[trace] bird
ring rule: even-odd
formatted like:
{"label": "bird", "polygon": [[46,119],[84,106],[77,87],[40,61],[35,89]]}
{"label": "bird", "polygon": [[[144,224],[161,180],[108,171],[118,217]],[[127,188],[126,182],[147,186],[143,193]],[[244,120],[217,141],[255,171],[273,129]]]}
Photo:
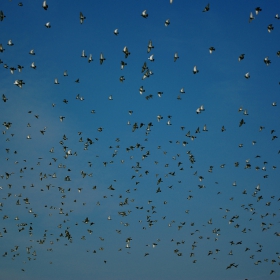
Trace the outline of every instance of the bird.
{"label": "bird", "polygon": [[142,17],[146,19],[148,16],[147,10],[144,10],[141,14]]}
{"label": "bird", "polygon": [[148,59],[149,60],[152,62],[154,61],[154,55],[153,54],[149,56]]}
{"label": "bird", "polygon": [[210,47],[209,50],[210,54],[214,53],[212,52],[216,50],[215,49],[214,47]]}
{"label": "bird", "polygon": [[272,24],[269,24],[267,28],[268,32],[271,33],[274,28]]}
{"label": "bird", "polygon": [[36,69],[36,67],[35,62],[32,62],[30,67],[34,69]]}
{"label": "bird", "polygon": [[250,75],[248,71],[245,75],[245,78],[248,79],[250,78]]}
{"label": "bird", "polygon": [[165,22],[165,26],[167,27],[170,23],[170,20],[168,18]]}
{"label": "bird", "polygon": [[79,19],[80,17],[80,23],[82,24],[86,18],[81,11],[80,14]]}
{"label": "bird", "polygon": [[35,55],[35,53],[34,49],[31,49],[29,52],[30,55]]}
{"label": "bird", "polygon": [[268,66],[271,62],[268,57],[265,57],[264,59],[264,63]]}
{"label": "bird", "polygon": [[50,22],[47,22],[45,25],[46,28],[51,28],[51,26]]}
{"label": "bird", "polygon": [[81,57],[86,58],[87,56],[85,53],[85,51],[83,49]]}
{"label": "bird", "polygon": [[105,60],[106,60],[101,52],[100,57],[100,65],[102,65]]}
{"label": "bird", "polygon": [[88,63],[91,63],[93,61],[92,54],[90,54],[88,58]]}
{"label": "bird", "polygon": [[11,39],[9,40],[8,41],[7,45],[9,46],[13,46],[14,44]]}
{"label": "bird", "polygon": [[44,10],[47,10],[48,8],[47,1],[43,1],[43,2],[42,6]]}
{"label": "bird", "polygon": [[129,52],[127,47],[125,46],[123,50],[124,54],[125,54],[125,58],[127,58],[130,54],[130,52]]}
{"label": "bird", "polygon": [[26,83],[22,81],[24,80],[15,80],[14,85],[19,86],[17,87],[22,88],[23,84],[24,84]]}
{"label": "bird", "polygon": [[196,74],[200,71],[198,69],[197,71],[197,66],[194,66],[193,70],[193,74]]}
{"label": "bird", "polygon": [[251,11],[249,19],[249,23],[251,23],[251,21],[255,19],[252,12]]}
{"label": "bird", "polygon": [[4,14],[2,10],[0,10],[0,21],[3,21],[6,16]]}
{"label": "bird", "polygon": [[179,57],[177,52],[175,52],[174,57],[174,62],[176,62],[176,61]]}
{"label": "bird", "polygon": [[246,54],[241,54],[238,59],[238,61],[240,61],[244,59],[245,55]]}
{"label": "bird", "polygon": [[147,49],[147,53],[148,53],[152,50],[151,49],[155,48],[154,47],[151,40],[149,40]]}
{"label": "bird", "polygon": [[203,11],[204,12],[208,12],[210,9],[210,4],[208,3],[205,7]]}
{"label": "bird", "polygon": [[256,7],[255,10],[256,15],[260,14],[258,13],[262,11],[263,10],[259,7]]}
{"label": "bird", "polygon": [[114,35],[116,35],[116,37],[119,33],[118,29],[115,29],[114,31]]}

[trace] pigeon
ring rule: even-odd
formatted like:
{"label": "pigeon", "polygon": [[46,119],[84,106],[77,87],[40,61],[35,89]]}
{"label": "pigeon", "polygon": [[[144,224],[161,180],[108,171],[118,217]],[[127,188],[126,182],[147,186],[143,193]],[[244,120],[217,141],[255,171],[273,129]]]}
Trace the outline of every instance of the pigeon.
{"label": "pigeon", "polygon": [[143,18],[147,18],[148,16],[147,10],[144,10],[141,14],[141,15]]}
{"label": "pigeon", "polygon": [[44,10],[47,10],[48,8],[47,1],[43,1],[43,2],[42,6]]}
{"label": "pigeon", "polygon": [[206,5],[203,11],[204,12],[208,12],[210,9],[210,4],[208,2],[207,7]]}
{"label": "pigeon", "polygon": [[79,15],[80,21],[80,23],[83,24],[83,23],[86,18],[83,14],[84,13],[80,12],[80,17]]}

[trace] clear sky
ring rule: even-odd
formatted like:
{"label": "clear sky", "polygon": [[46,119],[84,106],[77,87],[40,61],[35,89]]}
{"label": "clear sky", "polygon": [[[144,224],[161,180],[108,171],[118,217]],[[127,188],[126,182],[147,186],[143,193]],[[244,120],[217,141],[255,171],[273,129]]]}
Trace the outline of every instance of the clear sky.
{"label": "clear sky", "polygon": [[[161,0],[47,1],[48,8],[42,8],[43,1],[24,0],[23,2],[2,0],[0,19],[0,75],[1,93],[0,112],[1,124],[0,145],[0,225],[1,279],[195,279],[199,280],[208,279],[280,279],[280,212],[279,171],[280,147],[279,143],[280,119],[280,20],[275,17],[280,11],[280,1],[210,1],[205,1]],[[154,47],[148,52],[149,40]],[[86,18],[80,23],[80,13]],[[100,64],[101,52],[105,60]],[[141,72],[145,62],[147,68]]]}

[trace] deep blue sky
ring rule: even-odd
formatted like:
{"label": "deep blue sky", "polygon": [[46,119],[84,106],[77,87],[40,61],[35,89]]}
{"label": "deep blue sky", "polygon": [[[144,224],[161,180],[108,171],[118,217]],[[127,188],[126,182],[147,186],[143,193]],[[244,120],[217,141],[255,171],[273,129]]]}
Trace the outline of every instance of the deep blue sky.
{"label": "deep blue sky", "polygon": [[[279,173],[280,65],[280,21],[274,17],[280,13],[280,1],[210,1],[210,11],[202,12],[209,2],[176,0],[130,1],[47,1],[48,9],[44,10],[40,1],[25,0],[20,7],[17,1],[4,0],[0,7],[6,17],[0,23],[0,42],[5,50],[0,53],[0,72],[1,94],[9,100],[0,102],[1,124],[12,123],[10,128],[2,127],[0,138],[0,212],[0,249],[1,255],[0,270],[2,279],[120,279],[279,279],[280,247],[279,204]],[[143,80],[141,71],[144,61],[154,74]],[[16,80],[24,80],[22,89],[13,84]],[[150,39],[154,47],[149,54],[147,49]],[[82,25],[79,20],[80,11],[86,18]],[[125,45],[131,54],[126,58],[123,52]],[[202,104],[206,109],[199,114],[195,112]],[[106,60],[100,66],[99,59],[102,52]],[[272,63],[267,66],[263,61],[267,56]],[[146,9],[149,17],[144,18],[140,15]],[[138,92],[141,85],[146,90],[142,95]],[[255,7],[259,7],[263,10],[256,16]],[[274,28],[269,34],[267,27],[271,23]],[[171,24],[165,28],[164,23],[168,18]],[[250,12],[256,17],[249,23]],[[128,64],[121,70],[121,60]],[[245,53],[245,58],[239,62],[238,57]],[[18,72],[18,65],[24,66],[23,71]],[[200,71],[193,75],[194,65]],[[210,55],[209,47],[214,47],[215,51]],[[83,49],[88,58],[81,58]],[[117,27],[119,32],[118,37],[113,33]],[[154,62],[147,60],[153,53]],[[9,67],[17,68],[12,75]],[[249,72],[251,78],[245,79],[244,75]],[[34,61],[37,69],[29,67]],[[176,51],[180,57],[174,62]],[[90,53],[94,61],[88,63]],[[252,168],[245,168],[246,160]],[[36,55],[28,54],[32,48]],[[51,28],[44,27],[50,21]],[[239,127],[241,119],[246,123]],[[72,181],[64,181],[68,175]],[[158,123],[157,115],[163,116]],[[14,45],[7,45],[10,39]],[[67,69],[68,76],[62,76]],[[135,122],[138,128],[133,132]],[[62,123],[59,116],[65,117]],[[87,216],[90,222],[84,223]]]}

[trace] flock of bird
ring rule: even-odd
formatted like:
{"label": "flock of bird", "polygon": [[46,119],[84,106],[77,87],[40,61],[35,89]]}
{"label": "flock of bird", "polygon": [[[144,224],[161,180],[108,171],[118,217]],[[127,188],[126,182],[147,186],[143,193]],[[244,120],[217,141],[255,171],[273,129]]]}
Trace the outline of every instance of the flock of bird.
{"label": "flock of bird", "polygon": [[[200,124],[195,130],[185,122],[181,124],[176,123],[176,118],[168,113],[154,113],[154,118],[147,121],[145,109],[141,109],[142,120],[132,117],[140,111],[133,101],[128,105],[132,108],[125,112],[127,120],[117,127],[118,137],[115,128],[98,124],[92,133],[81,131],[78,125],[80,114],[86,115],[88,125],[92,126],[90,117],[94,116],[94,125],[103,118],[113,118],[110,122],[115,123],[118,117],[106,116],[104,108],[86,109],[91,102],[81,78],[71,78],[70,71],[64,70],[62,79],[72,79],[70,90],[74,97],[69,94],[59,101],[51,101],[38,109],[31,104],[12,103],[25,88],[29,88],[30,78],[25,79],[20,76],[30,68],[36,73],[40,72],[40,63],[36,64],[37,50],[33,49],[26,51],[30,64],[11,65],[6,55],[13,52],[17,42],[10,38],[6,43],[0,41],[0,60],[2,81],[9,81],[11,75],[16,76],[13,83],[3,86],[1,110],[2,135],[0,146],[1,150],[0,209],[1,218],[0,233],[1,254],[5,260],[20,262],[19,271],[28,274],[27,263],[40,259],[43,250],[49,252],[48,263],[53,264],[52,256],[61,242],[70,249],[75,243],[84,242],[88,244],[86,252],[95,255],[106,266],[110,265],[109,257],[104,257],[104,252],[114,250],[119,253],[136,254],[134,244],[140,242],[142,234],[146,239],[138,257],[150,258],[153,263],[153,254],[159,247],[166,248],[163,254],[168,254],[171,246],[175,257],[190,259],[193,265],[199,266],[202,255],[224,264],[219,268],[229,272],[242,266],[238,256],[255,266],[265,266],[265,278],[280,272],[280,237],[279,214],[280,197],[277,186],[270,189],[272,183],[277,185],[280,151],[277,133],[279,129],[279,119],[272,123],[260,123],[254,131],[247,132],[248,123],[255,117],[243,106],[235,108],[236,124],[227,124],[227,118],[220,119],[222,123],[218,130],[208,123]],[[154,100],[149,88],[157,74],[150,68],[157,63],[157,52],[152,39],[147,38],[146,59],[139,67],[138,85],[132,85],[141,103]],[[209,158],[202,157],[207,136],[218,138],[221,144],[210,146],[208,150],[215,150],[216,156],[213,161],[224,157],[225,161],[218,166],[214,163],[206,167]],[[131,54],[127,45],[122,50],[124,57],[120,62],[121,73],[129,70],[129,61]],[[210,113],[206,104],[197,106],[192,112],[192,122],[197,124],[196,118]],[[246,137],[233,147],[227,144],[225,138],[230,131]],[[241,157],[235,161],[229,161],[223,153],[224,145],[230,156],[255,153],[254,159]],[[249,12],[249,24],[253,24],[263,12],[261,7],[256,7],[253,12]],[[91,12],[77,12],[77,24],[86,25]],[[79,59],[84,59],[91,65],[96,63],[93,55],[81,50]],[[100,52],[98,66],[103,67],[111,62],[104,52]],[[203,66],[193,65],[188,71],[197,77],[204,71]],[[267,101],[272,113],[279,118],[277,100]],[[0,25],[9,20],[13,13],[0,10]],[[47,86],[64,87],[58,76],[54,76]],[[179,86],[177,100],[183,102],[182,97],[189,93],[184,87]],[[146,9],[136,15],[144,21],[152,18]],[[113,113],[114,103],[113,92],[105,99]],[[123,73],[116,83],[123,85],[130,80]],[[121,37],[122,30],[118,28],[111,31],[112,38]],[[43,1],[41,11],[47,13],[50,9],[48,1]],[[235,58],[238,64],[243,64],[247,55],[241,54]],[[107,239],[116,240],[116,250],[106,245]],[[211,58],[219,51],[213,46],[207,46]],[[175,50],[172,62],[178,64],[182,59]],[[266,26],[269,33],[276,32],[276,23]],[[201,12],[211,13],[213,5],[207,4]],[[156,95],[162,100],[169,94],[159,90]],[[249,71],[240,76],[244,82],[251,78]],[[169,18],[161,23],[165,29],[172,24]],[[265,65],[269,67],[272,61],[266,55],[263,59]],[[42,28],[55,29],[48,20]],[[201,215],[194,212],[201,207],[207,210]],[[233,174],[242,174],[233,181],[228,182]],[[16,115],[21,109],[25,109],[25,115]],[[41,110],[49,113],[46,117],[41,117]],[[267,240],[274,244],[266,250]],[[154,112],[161,110],[154,102]],[[23,120],[27,122],[24,128],[19,125]],[[17,4],[24,9],[25,3],[21,2]],[[225,265],[223,259],[228,261],[228,256],[232,259]],[[280,58],[280,49],[274,55]],[[280,85],[280,79],[272,82]],[[269,155],[263,154],[263,150],[269,151]],[[228,231],[233,232],[227,240]],[[48,124],[54,124],[54,131]],[[250,235],[242,240],[240,236]],[[114,71],[112,66],[107,72]],[[277,13],[274,19],[280,19]],[[269,270],[265,264],[270,263]],[[177,5],[170,0],[170,4]]]}

